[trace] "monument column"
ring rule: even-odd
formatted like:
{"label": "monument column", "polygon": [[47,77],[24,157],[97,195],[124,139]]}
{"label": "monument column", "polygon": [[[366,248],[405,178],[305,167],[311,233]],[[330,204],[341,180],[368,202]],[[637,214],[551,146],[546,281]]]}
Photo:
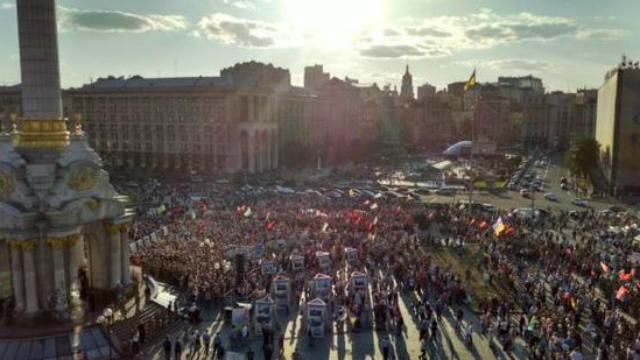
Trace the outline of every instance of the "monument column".
{"label": "monument column", "polygon": [[21,68],[22,104],[23,116],[28,119],[45,119],[50,120],[62,118],[62,109],[58,55],[56,15],[56,5],[54,0],[18,0],[17,5],[20,54]]}
{"label": "monument column", "polygon": [[21,312],[24,308],[24,279],[21,249],[19,242],[15,241],[10,241],[9,244],[11,251],[11,267],[12,277],[15,308],[16,312]]}
{"label": "monument column", "polygon": [[130,257],[129,236],[129,232],[130,224],[126,223],[121,224],[121,255],[122,253],[121,262],[122,268],[121,272],[122,278],[121,282],[123,286],[127,286],[131,283],[130,272]]}
{"label": "monument column", "polygon": [[37,245],[36,240],[30,240],[21,242],[22,253],[23,257],[24,273],[25,299],[26,304],[25,311],[26,315],[37,313],[39,310],[37,284],[34,258],[34,252]]}
{"label": "monument column", "polygon": [[[49,238],[47,242],[51,248],[53,260],[53,271],[54,281],[53,288],[55,292],[62,291],[66,294],[68,293],[67,290],[65,278],[65,265],[64,256],[65,238]],[[66,306],[66,302],[58,302],[57,306],[58,305]],[[58,308],[58,310],[65,310],[62,308]]]}
{"label": "monument column", "polygon": [[110,287],[114,288],[121,283],[122,275],[121,271],[122,269],[121,239],[120,226],[119,224],[107,224],[106,227],[109,241],[111,274],[110,281]]}

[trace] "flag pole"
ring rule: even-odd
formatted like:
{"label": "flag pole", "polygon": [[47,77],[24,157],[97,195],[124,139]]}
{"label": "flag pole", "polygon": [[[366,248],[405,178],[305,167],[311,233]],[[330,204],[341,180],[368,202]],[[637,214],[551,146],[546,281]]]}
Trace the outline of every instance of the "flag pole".
{"label": "flag pole", "polygon": [[[473,194],[474,187],[473,170],[473,166],[474,144],[474,130],[475,116],[473,116],[471,120],[471,151],[470,155],[469,176],[470,185],[469,188],[469,196],[468,203],[470,213],[472,208]],[[477,82],[477,76],[476,69],[475,66],[473,71],[474,77],[474,81]],[[463,95],[463,103],[464,101],[464,97],[466,91]]]}

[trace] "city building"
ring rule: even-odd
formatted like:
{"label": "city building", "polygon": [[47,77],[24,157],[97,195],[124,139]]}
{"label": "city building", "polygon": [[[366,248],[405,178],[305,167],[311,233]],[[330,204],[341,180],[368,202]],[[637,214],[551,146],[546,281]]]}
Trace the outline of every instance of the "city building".
{"label": "city building", "polygon": [[316,155],[311,129],[319,123],[319,118],[321,109],[318,92],[310,90],[306,88],[292,87],[285,91],[276,93],[277,110],[278,142],[279,163],[287,167],[309,165],[315,159]]}
{"label": "city building", "polygon": [[18,115],[22,114],[22,103],[21,88],[18,84],[13,86],[0,86],[0,127],[8,128],[10,126],[11,116],[14,115]]}
{"label": "city building", "polygon": [[570,135],[571,127],[574,122],[576,98],[576,93],[566,93],[559,91],[555,91],[545,95],[546,114],[545,118],[548,122],[548,129],[546,137],[548,138],[547,147],[554,149],[567,149],[570,143]]}
{"label": "city building", "polygon": [[454,135],[456,130],[451,107],[448,102],[439,97],[427,97],[419,100],[412,106],[415,113],[414,121],[408,126],[409,132],[409,141],[414,142],[414,147],[432,152],[440,152],[457,139]]}
{"label": "city building", "polygon": [[597,103],[598,89],[581,89],[577,91],[576,98],[575,116],[573,126],[571,126],[571,143],[582,138],[595,138],[595,129],[597,114]]}
{"label": "city building", "polygon": [[402,78],[402,84],[401,88],[400,97],[404,100],[411,100],[415,99],[414,92],[412,76],[410,72],[409,71],[409,65],[407,65],[405,71],[405,72]]}
{"label": "city building", "polygon": [[477,103],[473,111],[472,136],[472,154],[491,155],[498,154],[500,150],[513,145],[515,140],[512,121],[511,104],[510,99],[496,96],[483,96]]}
{"label": "city building", "polygon": [[531,89],[535,93],[540,94],[538,95],[544,94],[545,90],[541,79],[528,74],[527,76],[513,77],[498,77],[498,86],[505,86],[518,89]]}
{"label": "city building", "polygon": [[304,69],[304,87],[308,89],[318,90],[322,88],[330,79],[330,74],[323,71],[323,65],[316,65],[310,66],[306,66]]}
{"label": "city building", "polygon": [[436,95],[436,87],[428,83],[426,83],[418,87],[418,100],[421,100],[426,98],[435,97]]}
{"label": "city building", "polygon": [[461,81],[459,82],[454,82],[447,85],[447,91],[449,94],[454,96],[458,98],[462,98],[464,96],[465,90],[464,90],[466,83],[465,81]]}
{"label": "city building", "polygon": [[597,107],[596,140],[600,143],[601,156],[600,167],[611,192],[616,195],[636,194],[640,193],[640,159],[638,155],[640,151],[640,70],[637,65],[633,66],[624,59],[622,64],[606,74],[604,84],[600,87],[597,97]]}
{"label": "city building", "polygon": [[360,151],[363,141],[362,120],[366,119],[363,112],[363,104],[358,85],[349,79],[342,80],[337,78],[333,78],[319,90],[319,99],[321,106],[317,108],[318,114],[314,116],[317,120],[311,127],[313,142],[324,164],[333,164],[355,159]]}
{"label": "city building", "polygon": [[250,173],[266,171],[277,168],[279,159],[278,114],[278,94],[287,94],[290,90],[290,79],[288,70],[254,62],[247,62],[222,70],[219,77],[145,78],[138,76],[127,78],[106,77],[67,92],[69,113],[82,115],[92,144],[109,166],[116,168],[125,167],[158,170],[174,170],[204,173],[220,173],[242,170]]}

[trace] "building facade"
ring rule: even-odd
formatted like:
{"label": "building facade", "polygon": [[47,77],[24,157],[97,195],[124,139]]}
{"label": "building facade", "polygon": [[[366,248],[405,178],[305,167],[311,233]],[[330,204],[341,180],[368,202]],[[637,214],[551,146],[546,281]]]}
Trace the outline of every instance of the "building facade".
{"label": "building facade", "polygon": [[426,98],[435,97],[436,95],[436,87],[428,83],[426,83],[418,87],[418,100],[421,100]]}
{"label": "building facade", "polygon": [[511,101],[507,98],[486,96],[479,100],[474,109],[474,115],[472,127],[472,154],[495,155],[502,149],[512,145],[514,137],[512,135]]}
{"label": "building facade", "polygon": [[598,91],[597,107],[596,140],[600,143],[601,157],[600,166],[609,186],[609,190],[615,195],[636,194],[640,193],[640,159],[637,155],[640,151],[640,69],[627,66],[623,64],[607,74],[604,83]]}
{"label": "building facade", "polygon": [[317,90],[321,89],[330,79],[330,74],[323,71],[323,65],[316,65],[310,66],[306,66],[304,70],[304,87],[308,89]]}
{"label": "building facade", "polygon": [[278,167],[279,150],[277,94],[288,91],[289,83],[288,71],[267,65],[252,62],[237,65],[221,71],[221,77],[162,78],[148,79],[137,76],[129,78],[102,78],[93,83],[67,92],[67,113],[81,115],[91,143],[109,166],[116,168],[138,168],[162,171],[172,170],[205,173],[221,173],[240,170],[251,173],[271,170]]}
{"label": "building facade", "polygon": [[581,89],[577,91],[576,98],[576,103],[574,123],[571,130],[571,141],[574,142],[582,138],[588,138],[592,139],[595,138],[595,129],[597,114],[597,103],[598,89]]}
{"label": "building facade", "polygon": [[0,127],[7,129],[11,126],[11,119],[12,115],[22,115],[22,103],[21,88],[18,84],[14,86],[0,86]]}
{"label": "building facade", "polygon": [[554,149],[567,149],[570,143],[571,128],[574,123],[575,113],[576,93],[567,93],[556,91],[545,95],[546,114],[545,118],[548,122],[548,139],[547,146]]}

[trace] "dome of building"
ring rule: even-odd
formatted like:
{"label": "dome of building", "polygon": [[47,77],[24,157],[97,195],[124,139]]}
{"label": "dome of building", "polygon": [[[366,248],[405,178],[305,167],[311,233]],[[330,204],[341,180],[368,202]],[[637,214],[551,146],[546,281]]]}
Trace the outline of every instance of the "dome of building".
{"label": "dome of building", "polygon": [[447,148],[443,153],[444,155],[451,156],[456,156],[467,155],[471,153],[472,141],[461,141]]}

